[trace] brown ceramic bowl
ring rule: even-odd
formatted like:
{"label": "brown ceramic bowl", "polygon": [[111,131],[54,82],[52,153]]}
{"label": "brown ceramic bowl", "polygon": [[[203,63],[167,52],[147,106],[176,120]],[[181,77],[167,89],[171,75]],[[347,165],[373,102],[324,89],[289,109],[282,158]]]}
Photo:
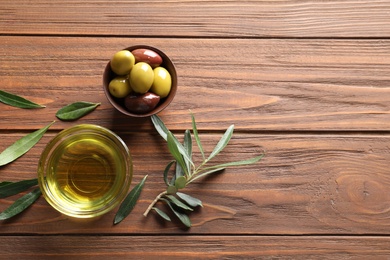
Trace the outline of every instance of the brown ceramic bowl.
{"label": "brown ceramic bowl", "polygon": [[109,82],[117,75],[111,70],[110,60],[106,66],[103,75],[103,89],[106,96],[109,101],[117,110],[126,115],[133,117],[147,117],[158,113],[165,109],[172,101],[176,95],[177,87],[177,76],[175,67],[173,63],[169,57],[164,53],[160,50],[154,47],[146,45],[135,45],[122,50],[127,50],[132,51],[136,49],[149,49],[155,52],[160,55],[163,61],[161,66],[168,70],[171,76],[172,82],[170,93],[167,97],[161,99],[157,106],[153,110],[146,113],[141,114],[130,112],[127,110],[124,104],[124,99],[114,98],[110,93],[108,89]]}

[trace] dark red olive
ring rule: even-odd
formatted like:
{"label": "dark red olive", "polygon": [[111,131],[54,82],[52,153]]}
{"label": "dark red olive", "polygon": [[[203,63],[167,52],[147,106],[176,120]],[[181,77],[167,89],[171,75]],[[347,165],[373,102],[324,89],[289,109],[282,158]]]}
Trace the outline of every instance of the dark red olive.
{"label": "dark red olive", "polygon": [[160,100],[160,96],[150,92],[148,92],[144,94],[140,94],[132,93],[125,97],[125,105],[126,109],[130,112],[141,114],[149,112],[155,108],[159,102]]}
{"label": "dark red olive", "polygon": [[152,68],[155,68],[161,65],[162,61],[162,59],[160,55],[153,51],[148,49],[136,49],[132,51],[131,51],[135,58],[135,62],[145,62],[149,64]]}

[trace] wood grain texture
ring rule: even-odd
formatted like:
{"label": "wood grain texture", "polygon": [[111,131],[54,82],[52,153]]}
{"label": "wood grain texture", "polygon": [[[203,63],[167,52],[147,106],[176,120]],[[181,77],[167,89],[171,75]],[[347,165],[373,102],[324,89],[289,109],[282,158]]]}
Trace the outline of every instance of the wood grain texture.
{"label": "wood grain texture", "polygon": [[3,1],[0,11],[0,33],[11,34],[45,34],[130,36],[177,37],[320,37],[390,37],[390,26],[389,17],[390,5],[389,1],[383,0],[361,1],[357,0],[305,1],[300,0],[282,1],[228,1],[224,0],[212,1],[163,1],[159,0],[145,1],[115,1],[91,0],[87,1],[73,0],[69,1],[51,0],[38,0],[32,5],[26,0],[16,0],[12,1]]}
{"label": "wood grain texture", "polygon": [[[131,215],[118,225],[112,226],[115,210],[94,221],[75,221],[63,216],[50,207],[42,197],[23,213],[10,220],[0,222],[0,259],[121,259],[125,258],[162,259],[390,259],[390,197],[389,193],[390,129],[390,1],[328,0],[259,0],[232,1],[228,0],[113,1],[93,0],[12,0],[0,4],[0,89],[16,93],[48,107],[36,110],[22,110],[0,104],[0,152],[22,136],[53,121],[58,109],[76,101],[102,102],[97,110],[76,122],[56,122],[37,145],[16,161],[0,168],[0,180],[20,180],[35,177],[40,154],[49,140],[62,129],[81,123],[91,123],[104,126],[117,132],[129,147],[133,156],[134,172],[132,187],[145,175],[149,176],[139,201]],[[102,73],[111,55],[121,49],[136,44],[147,44],[159,48],[173,59],[179,76],[179,91],[171,106],[159,115],[177,136],[191,126],[189,109],[195,114],[204,147],[210,152],[230,123],[235,125],[235,134],[225,152],[216,158],[216,163],[248,158],[265,151],[267,156],[255,165],[229,169],[190,186],[188,193],[202,200],[205,206],[190,214],[193,225],[189,230],[176,223],[163,222],[152,212],[146,219],[141,214],[158,193],[165,188],[162,173],[166,164],[172,159],[165,144],[155,131],[149,119],[132,119],[119,114],[109,104],[102,91]],[[1,212],[21,195],[0,200]]]}
{"label": "wood grain texture", "polygon": [[[304,258],[313,259],[386,259],[390,252],[389,248],[390,242],[389,237],[370,237],[362,238],[317,236],[305,237],[263,236],[180,236],[77,236],[12,236],[8,237],[0,237],[0,257],[6,258],[13,257],[20,259],[68,259],[74,257],[78,259],[121,259],[125,258],[138,259],[218,259],[300,259]],[[85,243],[86,239],[90,243]]]}
{"label": "wood grain texture", "polygon": [[[206,182],[199,181],[189,186],[188,193],[204,201],[204,207],[190,214],[194,226],[188,231],[178,223],[163,223],[154,213],[145,218],[141,215],[156,195],[165,189],[162,176],[163,169],[171,159],[165,144],[157,134],[135,133],[128,134],[119,132],[132,151],[134,167],[134,181],[132,186],[139,182],[144,175],[149,175],[139,202],[130,216],[117,226],[112,226],[115,210],[94,222],[84,223],[74,222],[51,209],[42,198],[24,213],[8,221],[3,221],[0,225],[0,234],[80,234],[158,234],[162,232],[166,234],[184,233],[191,234],[281,234],[301,235],[316,234],[360,235],[390,234],[390,208],[388,164],[390,153],[388,145],[390,137],[386,135],[330,135],[286,134],[280,135],[236,134],[222,155],[216,158],[215,163],[220,163],[252,157],[266,150],[266,157],[255,165],[229,169],[206,180]],[[39,155],[53,133],[49,133],[27,154],[13,163],[1,168],[1,180],[15,180],[35,177]],[[219,139],[220,133],[201,135],[205,150],[210,152]],[[0,200],[0,210],[4,209],[19,196],[15,196]],[[1,135],[2,141],[0,149],[11,143],[12,135]],[[195,150],[195,160],[199,162],[199,152]]]}
{"label": "wood grain texture", "polygon": [[[34,110],[34,118],[29,111],[12,108],[1,104],[0,129],[24,129],[39,128],[55,118],[56,111],[67,104],[80,100],[103,103],[96,111],[85,118],[83,122],[97,123],[118,130],[148,130],[144,120],[133,120],[116,113],[105,98],[102,88],[102,71],[113,53],[128,46],[138,44],[149,44],[160,48],[172,58],[177,68],[179,89],[175,100],[162,115],[170,129],[183,130],[190,126],[189,109],[196,115],[201,130],[218,130],[234,123],[239,130],[254,131],[386,131],[390,130],[390,104],[388,100],[390,93],[390,53],[390,40],[305,40],[287,39],[279,40],[267,39],[251,40],[191,39],[93,38],[45,37],[18,37],[2,36],[0,52],[0,75],[3,90],[12,91],[45,105],[46,109]],[[69,124],[58,122],[53,128],[63,128]],[[136,128],[130,129],[126,126],[129,121],[136,123]]]}

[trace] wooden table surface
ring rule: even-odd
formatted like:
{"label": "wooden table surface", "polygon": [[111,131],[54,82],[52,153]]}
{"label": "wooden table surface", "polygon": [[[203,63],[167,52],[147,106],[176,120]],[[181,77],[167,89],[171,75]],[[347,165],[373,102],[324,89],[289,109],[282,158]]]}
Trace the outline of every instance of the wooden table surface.
{"label": "wooden table surface", "polygon": [[[47,142],[61,130],[80,123],[98,124],[113,130],[126,142],[133,156],[134,172],[132,187],[148,173],[149,177],[135,210],[121,224],[112,225],[116,209],[94,222],[75,222],[53,210],[42,197],[22,214],[0,223],[0,258],[43,259],[49,257],[87,259],[135,258],[144,259],[220,259],[283,258],[308,259],[390,258],[390,0],[361,0],[217,1],[168,1],[36,0],[4,0],[0,7],[0,89],[18,94],[47,107],[31,111],[0,104],[0,152],[19,138],[56,120],[55,112],[65,105],[77,101],[102,102],[96,111],[75,122],[56,122],[36,146],[17,161],[0,168],[0,181],[15,181],[37,177],[38,159]],[[163,169],[171,159],[165,142],[158,136],[149,119],[133,119],[116,112],[104,95],[102,88],[102,72],[113,53],[128,46],[139,44],[151,45],[161,49],[172,58],[178,73],[178,92],[170,106],[159,114],[169,129],[178,135],[191,128],[190,110],[194,113],[205,149],[210,151],[229,124],[235,124],[235,132],[230,144],[216,160],[221,163],[256,156],[264,150],[267,156],[254,165],[228,169],[206,180],[200,180],[188,187],[187,192],[203,201],[205,207],[190,214],[193,226],[188,230],[177,222],[162,222],[154,213],[145,218],[142,214],[157,194],[164,189]],[[16,195],[0,200],[0,210],[4,210],[20,196]]]}

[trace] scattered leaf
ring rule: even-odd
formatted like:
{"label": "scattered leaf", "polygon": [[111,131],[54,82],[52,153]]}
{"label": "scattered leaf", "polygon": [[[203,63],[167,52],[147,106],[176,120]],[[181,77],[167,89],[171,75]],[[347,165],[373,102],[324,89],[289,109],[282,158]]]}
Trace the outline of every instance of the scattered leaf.
{"label": "scattered leaf", "polygon": [[8,105],[20,108],[30,109],[39,108],[44,108],[45,106],[35,103],[20,96],[4,91],[0,90],[0,102],[1,102]]}
{"label": "scattered leaf", "polygon": [[13,182],[6,181],[2,181],[4,182],[0,182],[0,187],[2,187],[11,183]]}
{"label": "scattered leaf", "polygon": [[19,193],[28,189],[29,188],[38,184],[38,179],[36,178],[34,179],[26,180],[15,182],[14,182],[0,186],[0,198],[3,198],[11,196]]}
{"label": "scattered leaf", "polygon": [[151,208],[156,211],[158,214],[159,215],[163,218],[168,221],[171,221],[170,217],[164,212],[158,208],[154,207]]}
{"label": "scattered leaf", "polygon": [[146,175],[139,184],[136,185],[130,192],[120,206],[114,220],[114,225],[118,224],[119,223],[130,214],[130,213],[134,207],[140,195],[147,177],[149,175]]}
{"label": "scattered leaf", "polygon": [[37,188],[32,191],[31,192],[26,194],[17,200],[9,207],[7,209],[0,213],[0,220],[5,220],[10,218],[20,213],[30,206],[31,205],[40,197],[41,193],[40,189],[38,188]]}
{"label": "scattered leaf", "polygon": [[3,151],[0,155],[0,166],[6,165],[7,164],[15,160],[27,152],[41,139],[44,134],[48,129],[54,122],[53,120],[53,122],[49,124],[43,128],[29,134],[21,138],[14,143]]}
{"label": "scattered leaf", "polygon": [[76,102],[65,106],[56,112],[56,117],[64,121],[69,121],[76,120],[86,115],[96,109],[96,107],[100,105],[100,103],[95,103],[80,101],[82,102]]}
{"label": "scattered leaf", "polygon": [[199,206],[203,207],[202,201],[198,199],[186,194],[181,192],[177,192],[176,195],[181,199],[187,203],[189,205],[194,208],[195,207]]}

